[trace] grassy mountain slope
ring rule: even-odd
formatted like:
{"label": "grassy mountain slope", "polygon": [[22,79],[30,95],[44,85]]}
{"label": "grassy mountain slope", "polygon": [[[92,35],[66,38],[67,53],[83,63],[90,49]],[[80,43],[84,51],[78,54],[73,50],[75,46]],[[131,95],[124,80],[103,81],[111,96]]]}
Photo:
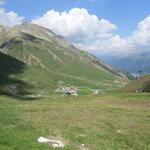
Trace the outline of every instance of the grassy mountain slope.
{"label": "grassy mountain slope", "polygon": [[55,34],[51,31],[42,27],[36,25],[30,24],[23,24],[10,29],[0,27],[0,51],[5,54],[12,57],[25,64],[25,67],[22,74],[15,76],[24,82],[31,84],[35,89],[44,91],[48,91],[55,88],[59,86],[60,82],[65,85],[72,85],[80,87],[97,88],[104,88],[102,89],[111,88],[115,88],[121,85],[122,81],[126,81],[127,79],[126,75],[111,67],[106,65],[93,56],[85,52],[81,51],[77,49],[69,43],[62,37]]}
{"label": "grassy mountain slope", "polygon": [[17,94],[21,95],[30,94],[24,89],[30,89],[30,86],[22,80],[18,79],[19,75],[23,73],[25,68],[25,64],[22,62],[14,58],[9,56],[2,53],[0,53],[0,93],[3,94],[8,94],[15,95],[17,91]]}
{"label": "grassy mountain slope", "polygon": [[131,82],[122,89],[121,90],[121,91],[126,92],[150,92],[150,75],[147,75],[143,76],[143,77]]}

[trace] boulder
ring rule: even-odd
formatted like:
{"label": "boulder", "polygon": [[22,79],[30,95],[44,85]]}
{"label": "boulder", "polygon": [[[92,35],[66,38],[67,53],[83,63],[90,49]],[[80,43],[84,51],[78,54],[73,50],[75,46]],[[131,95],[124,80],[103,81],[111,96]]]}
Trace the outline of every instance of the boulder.
{"label": "boulder", "polygon": [[44,137],[39,137],[37,141],[42,144],[48,144],[53,147],[55,148],[60,147],[58,148],[63,148],[64,146],[64,144],[60,141],[56,140],[52,140]]}

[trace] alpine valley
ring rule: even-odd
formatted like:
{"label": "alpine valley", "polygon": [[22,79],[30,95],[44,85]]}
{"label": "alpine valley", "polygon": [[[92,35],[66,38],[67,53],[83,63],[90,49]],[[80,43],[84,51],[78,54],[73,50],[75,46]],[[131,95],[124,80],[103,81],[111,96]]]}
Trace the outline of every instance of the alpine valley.
{"label": "alpine valley", "polygon": [[84,51],[78,49],[69,43],[64,37],[57,35],[52,31],[37,25],[28,23],[26,23],[10,28],[0,26],[0,69],[1,79],[0,92],[9,94],[14,95],[23,95],[35,93],[42,94],[51,93],[60,86],[74,86],[82,89],[86,88],[87,89],[94,88],[103,90],[107,90],[116,88],[120,87],[126,83],[130,75],[125,72],[121,72],[120,70],[116,69],[111,66],[106,64],[98,59],[94,56]]}

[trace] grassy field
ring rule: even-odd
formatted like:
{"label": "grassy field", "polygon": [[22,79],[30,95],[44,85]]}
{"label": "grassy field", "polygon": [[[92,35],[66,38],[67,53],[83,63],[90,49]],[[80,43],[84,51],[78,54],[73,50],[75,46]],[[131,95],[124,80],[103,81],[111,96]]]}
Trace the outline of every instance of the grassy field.
{"label": "grassy field", "polygon": [[88,150],[149,150],[150,148],[150,94],[113,94],[109,93],[111,94],[106,94],[95,96],[90,95],[86,96],[73,97],[57,96],[48,96],[48,97],[30,101],[26,100],[20,100],[4,96],[0,96],[0,150],[53,150],[47,145],[40,144],[36,141],[38,137],[43,136],[48,138],[52,138],[63,141],[65,144],[64,150],[82,150],[80,148],[81,144],[85,144],[85,149]]}

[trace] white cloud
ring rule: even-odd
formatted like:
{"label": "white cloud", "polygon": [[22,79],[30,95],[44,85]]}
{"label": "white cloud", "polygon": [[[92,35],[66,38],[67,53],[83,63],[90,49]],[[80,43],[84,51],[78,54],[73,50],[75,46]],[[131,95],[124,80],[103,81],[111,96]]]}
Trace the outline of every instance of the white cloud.
{"label": "white cloud", "polygon": [[118,35],[114,34],[114,32],[117,28],[117,26],[112,23],[108,20],[104,19],[99,19],[96,15],[92,15],[85,9],[74,8],[67,12],[59,12],[52,10],[49,11],[41,17],[37,18],[32,21],[32,23],[38,24],[47,28],[51,29],[56,33],[66,37],[70,40],[73,44],[82,49],[89,50],[96,50],[103,53],[115,53],[121,55],[129,55],[135,53],[139,53],[143,51],[150,51],[150,16],[146,17],[143,21],[139,22],[139,23],[136,30],[128,37],[122,38]]}
{"label": "white cloud", "polygon": [[7,26],[7,27],[11,27],[16,25],[21,24],[24,18],[25,17],[22,17],[18,16],[18,14],[12,11],[8,12],[7,12],[2,8],[0,8],[0,25]]}
{"label": "white cloud", "polygon": [[112,24],[112,23],[105,19],[99,19],[97,16],[89,14],[89,13],[86,9],[74,8],[68,12],[64,11],[65,12],[59,12],[52,10],[49,11],[41,17],[39,18],[34,19],[32,22],[33,23],[43,26],[52,30],[56,33],[64,36],[71,40],[72,42],[77,44],[82,43],[87,44],[91,44],[98,39],[104,39],[102,40],[109,38],[114,34],[111,32],[117,29],[116,25]]}
{"label": "white cloud", "polygon": [[78,43],[77,45],[78,47],[86,50],[90,50],[90,51],[94,50],[98,51],[102,53],[108,53],[108,52],[114,55],[124,56],[128,56],[134,54],[140,54],[143,52],[150,52],[150,15],[147,17],[142,21],[138,23],[137,28],[129,37],[122,38],[118,35],[114,35],[103,40],[100,38],[96,40],[91,44],[90,45],[82,43]]}
{"label": "white cloud", "polygon": [[149,16],[144,19],[144,20],[139,23],[136,31],[134,32],[133,33],[131,39],[132,41],[133,39],[134,44],[136,44],[140,46],[150,46],[150,14]]}
{"label": "white cloud", "polygon": [[[48,12],[41,17],[32,20],[32,23],[38,24],[52,30],[57,34],[64,36],[70,40],[73,44],[81,49],[88,50],[98,51],[102,53],[115,53],[121,55],[129,55],[133,53],[139,53],[143,51],[150,51],[150,15],[148,16],[142,21],[137,25],[137,29],[128,37],[122,38],[118,35],[114,34],[114,32],[117,28],[117,26],[108,20],[102,18],[100,19],[95,15],[90,14],[86,9],[74,8],[68,12],[64,11],[65,12],[60,12],[53,10],[48,11]],[[7,12],[2,8],[0,6],[0,25],[2,25],[10,27],[20,24],[23,22],[24,17],[21,17],[16,13],[12,11],[11,12]]]}
{"label": "white cloud", "polygon": [[[150,15],[143,20],[144,21],[139,22],[137,28],[131,35],[131,36],[125,38],[121,38],[118,36],[112,37],[111,40],[111,44],[109,45],[113,46],[109,49],[112,51],[114,51],[115,48],[115,51],[119,53],[128,55],[132,54],[136,54],[144,52],[150,52]],[[117,37],[119,38],[114,38]]]}

